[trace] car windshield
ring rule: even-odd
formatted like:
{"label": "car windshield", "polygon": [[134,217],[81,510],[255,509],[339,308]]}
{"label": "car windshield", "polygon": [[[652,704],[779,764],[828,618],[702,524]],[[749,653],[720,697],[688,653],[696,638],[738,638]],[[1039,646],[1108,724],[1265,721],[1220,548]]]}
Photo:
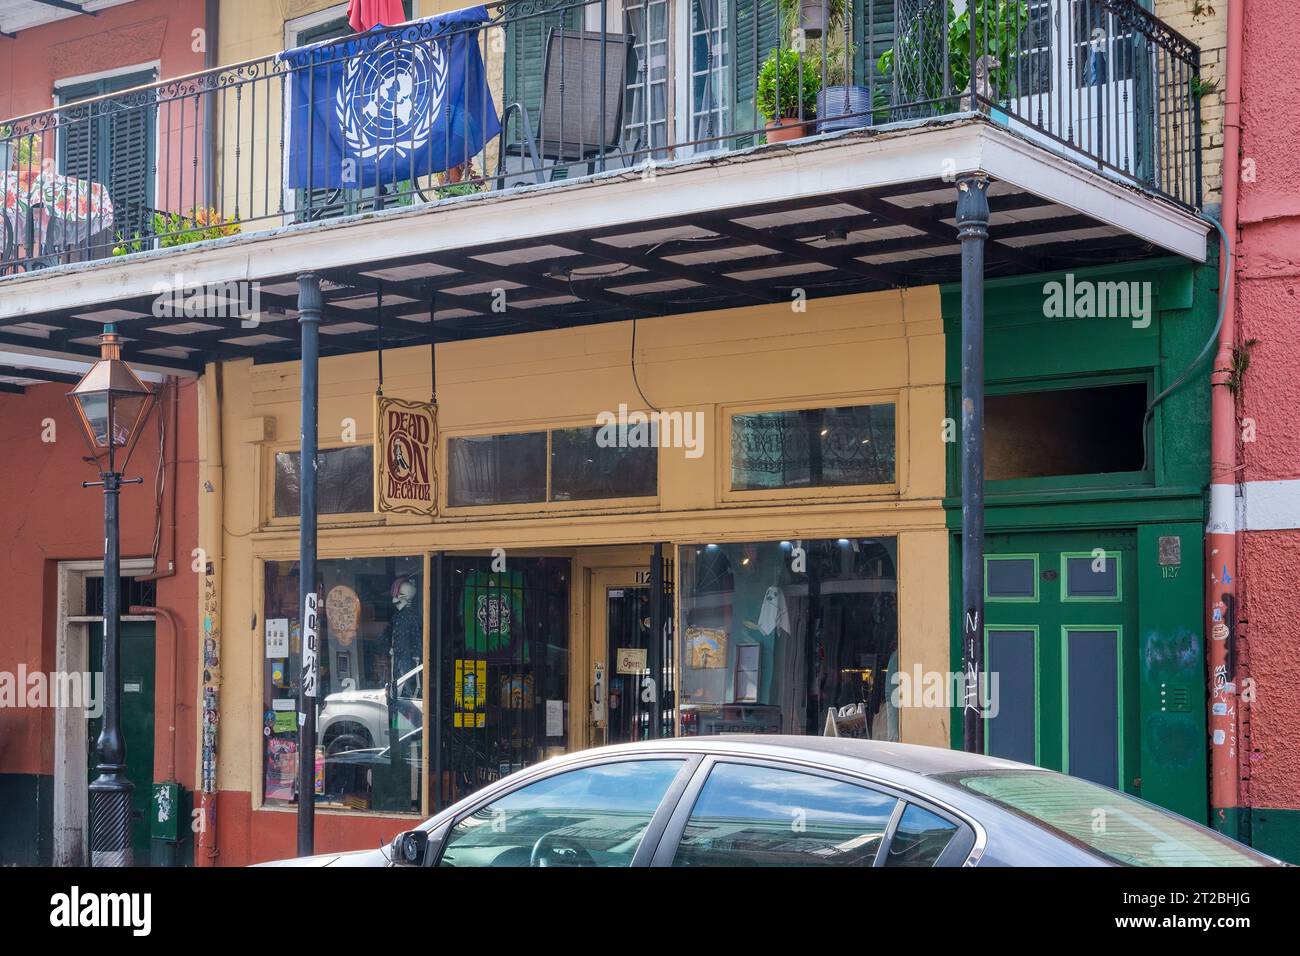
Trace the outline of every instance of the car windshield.
{"label": "car windshield", "polygon": [[986,771],[937,775],[937,779],[954,785],[1040,823],[1114,861],[1131,866],[1187,866],[1210,867],[1271,865],[1274,861],[1192,822],[1132,797],[1075,777],[1040,771]]}

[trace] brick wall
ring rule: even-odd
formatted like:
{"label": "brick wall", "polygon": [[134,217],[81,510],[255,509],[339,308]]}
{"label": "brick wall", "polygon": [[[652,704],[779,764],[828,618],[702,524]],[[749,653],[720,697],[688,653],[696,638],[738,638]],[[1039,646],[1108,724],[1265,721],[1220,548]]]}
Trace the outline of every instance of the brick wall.
{"label": "brick wall", "polygon": [[1228,0],[1155,0],[1153,13],[1173,29],[1198,45],[1201,51],[1201,72],[1204,83],[1213,85],[1213,91],[1201,99],[1203,191],[1205,205],[1221,202],[1224,119],[1223,93],[1225,84],[1227,11]]}

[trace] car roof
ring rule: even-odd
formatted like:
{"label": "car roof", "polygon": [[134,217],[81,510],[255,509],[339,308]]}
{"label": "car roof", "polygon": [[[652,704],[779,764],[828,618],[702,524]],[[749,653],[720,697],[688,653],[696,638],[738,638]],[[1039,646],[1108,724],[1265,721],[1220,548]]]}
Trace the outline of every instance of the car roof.
{"label": "car roof", "polygon": [[[946,773],[997,770],[1015,770],[1034,771],[1038,768],[1012,761],[933,746],[849,738],[785,735],[738,734],[697,737],[678,737],[598,748],[603,753],[623,751],[634,753],[649,747],[665,750],[747,753],[766,756],[802,757],[812,761],[862,769],[868,764],[926,776]],[[587,749],[577,753],[593,754]]]}

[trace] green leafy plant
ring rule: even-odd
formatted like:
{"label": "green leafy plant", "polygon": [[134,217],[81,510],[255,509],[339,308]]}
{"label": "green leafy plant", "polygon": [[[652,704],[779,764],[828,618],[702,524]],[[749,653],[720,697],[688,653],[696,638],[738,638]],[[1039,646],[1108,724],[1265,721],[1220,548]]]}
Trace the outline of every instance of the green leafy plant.
{"label": "green leafy plant", "polygon": [[760,69],[757,82],[756,103],[759,112],[769,123],[781,119],[802,117],[811,118],[815,111],[817,94],[821,87],[820,69],[812,60],[789,48],[771,51]]}
{"label": "green leafy plant", "polygon": [[[852,16],[853,0],[825,0],[827,20],[823,34],[819,37],[803,39],[803,59],[811,61],[820,78],[822,60],[824,54],[826,69],[825,82],[827,86],[849,85],[853,82],[853,59],[856,47],[845,34],[844,28],[847,18]],[[801,0],[781,0],[782,23],[785,33],[790,39],[790,45],[793,49],[800,40],[800,14]]]}
{"label": "green leafy plant", "polygon": [[1258,344],[1258,340],[1253,338],[1244,341],[1240,346],[1235,346],[1232,351],[1231,365],[1227,379],[1225,383],[1231,393],[1235,396],[1239,396],[1244,383],[1245,376],[1250,366],[1252,349]]}
{"label": "green leafy plant", "polygon": [[1194,74],[1189,81],[1189,87],[1192,96],[1199,99],[1212,95],[1217,92],[1219,87],[1218,80],[1210,80],[1206,79],[1199,74]]}
{"label": "green leafy plant", "polygon": [[[942,102],[954,94],[962,94],[969,90],[971,67],[971,14],[974,12],[976,57],[988,54],[997,58],[999,65],[991,74],[999,97],[1015,96],[1015,60],[1021,47],[1021,34],[1026,30],[1029,19],[1028,4],[1022,0],[972,0],[961,14],[956,14],[953,2],[947,1],[947,58],[943,57],[944,35],[940,29],[911,28],[901,35],[894,46],[882,53],[877,61],[877,68],[881,73],[892,74],[897,56],[909,62],[931,64],[931,70],[923,76],[920,89],[907,92],[912,99]],[[945,65],[951,82],[945,85]]]}
{"label": "green leafy plant", "polygon": [[12,125],[0,125],[0,145],[6,142],[14,148],[12,168],[20,170],[40,168],[40,160],[35,135],[15,136]]}
{"label": "green leafy plant", "polygon": [[154,212],[151,221],[151,234],[148,238],[137,231],[129,238],[119,233],[112,251],[112,256],[120,256],[150,248],[154,236],[160,248],[171,248],[207,240],[238,234],[241,229],[237,221],[224,219],[215,209],[190,209],[186,214]]}

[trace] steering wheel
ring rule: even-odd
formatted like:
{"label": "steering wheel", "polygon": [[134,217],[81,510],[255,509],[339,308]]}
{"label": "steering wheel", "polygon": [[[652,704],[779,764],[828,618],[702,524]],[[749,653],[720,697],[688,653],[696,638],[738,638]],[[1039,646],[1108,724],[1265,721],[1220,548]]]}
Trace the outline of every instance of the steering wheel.
{"label": "steering wheel", "polygon": [[529,867],[590,867],[596,865],[594,859],[584,847],[568,838],[553,832],[542,835],[535,843],[530,854]]}

